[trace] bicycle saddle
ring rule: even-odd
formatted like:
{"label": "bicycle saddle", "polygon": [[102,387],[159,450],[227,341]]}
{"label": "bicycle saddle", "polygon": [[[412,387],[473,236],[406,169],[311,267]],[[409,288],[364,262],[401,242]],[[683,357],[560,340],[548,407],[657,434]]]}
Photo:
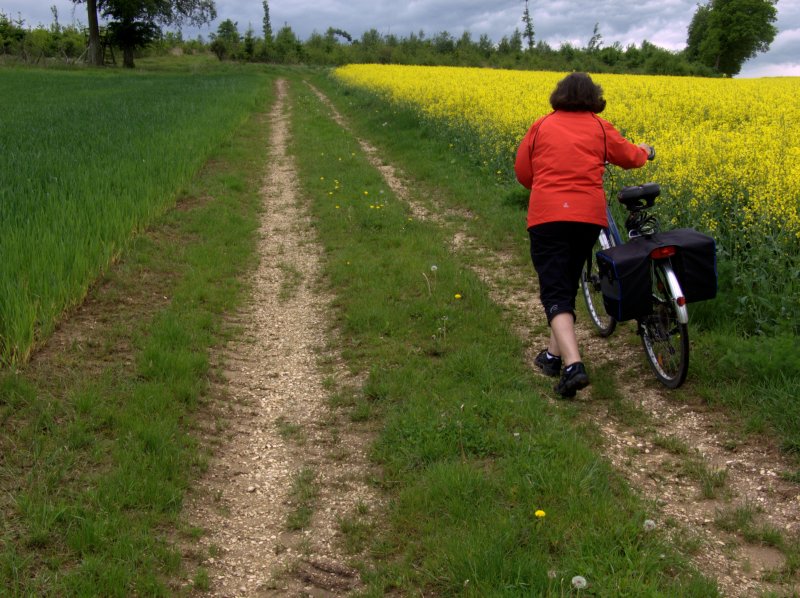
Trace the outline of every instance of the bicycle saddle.
{"label": "bicycle saddle", "polygon": [[656,198],[660,193],[660,187],[658,183],[646,183],[642,185],[623,187],[618,193],[618,199],[629,211],[634,212],[643,210],[652,207]]}

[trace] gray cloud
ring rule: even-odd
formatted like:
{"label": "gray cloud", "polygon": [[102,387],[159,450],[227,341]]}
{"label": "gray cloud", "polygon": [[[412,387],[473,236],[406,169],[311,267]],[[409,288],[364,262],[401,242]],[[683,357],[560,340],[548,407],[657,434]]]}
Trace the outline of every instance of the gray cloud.
{"label": "gray cloud", "polygon": [[[314,31],[323,32],[329,27],[341,28],[356,37],[372,27],[384,34],[408,35],[423,30],[428,36],[445,30],[456,37],[469,30],[475,40],[484,33],[496,42],[523,26],[521,19],[524,6],[522,0],[414,0],[403,2],[387,0],[269,0],[271,23],[275,31],[287,23],[301,39],[305,39]],[[628,0],[554,0],[545,3],[531,2],[530,9],[537,38],[557,48],[563,41],[582,46],[587,43],[597,22],[605,44],[639,45],[645,39],[661,47],[678,50],[685,46],[687,28],[697,5],[697,0],[646,0],[635,2]],[[768,53],[758,56],[745,64],[742,76],[800,75],[800,2],[781,0],[778,4],[778,34]],[[0,11],[14,18],[19,14],[30,25],[51,22],[50,6],[57,5],[61,22],[77,21],[86,22],[84,5],[74,6],[70,0],[0,0]],[[216,0],[219,19],[209,27],[183,32],[188,36],[202,35],[207,38],[223,19],[229,18],[237,22],[242,32],[250,25],[257,33],[261,31],[263,14],[261,1]]]}

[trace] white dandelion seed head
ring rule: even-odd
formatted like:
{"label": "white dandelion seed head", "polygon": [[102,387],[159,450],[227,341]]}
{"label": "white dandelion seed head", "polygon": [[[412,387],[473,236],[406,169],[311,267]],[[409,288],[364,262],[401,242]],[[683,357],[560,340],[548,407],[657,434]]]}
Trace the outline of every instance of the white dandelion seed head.
{"label": "white dandelion seed head", "polygon": [[653,530],[657,527],[655,521],[648,519],[644,521],[643,526],[644,530],[648,532]]}
{"label": "white dandelion seed head", "polygon": [[430,269],[432,272],[436,272],[438,270],[438,266],[436,264],[432,264],[434,265],[431,265]]}
{"label": "white dandelion seed head", "polygon": [[588,585],[587,580],[582,576],[574,576],[571,581],[572,586],[577,589],[585,589]]}

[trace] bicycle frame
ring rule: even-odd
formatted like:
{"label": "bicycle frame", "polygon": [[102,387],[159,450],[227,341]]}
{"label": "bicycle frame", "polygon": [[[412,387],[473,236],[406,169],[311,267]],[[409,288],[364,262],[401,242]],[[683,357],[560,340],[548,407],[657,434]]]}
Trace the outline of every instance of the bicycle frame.
{"label": "bicycle frame", "polygon": [[671,264],[668,259],[652,261],[653,268],[660,267],[664,273],[669,293],[670,299],[674,305],[678,321],[682,324],[688,324],[688,310],[685,303],[685,298],[677,277]]}
{"label": "bicycle frame", "polygon": [[[613,245],[621,245],[623,241],[615,220],[611,212],[610,206],[607,203],[606,208],[606,212],[608,224],[608,227],[602,229],[601,231],[601,244],[604,250]],[[605,233],[606,239],[602,237]],[[613,241],[608,241],[609,237]]]}

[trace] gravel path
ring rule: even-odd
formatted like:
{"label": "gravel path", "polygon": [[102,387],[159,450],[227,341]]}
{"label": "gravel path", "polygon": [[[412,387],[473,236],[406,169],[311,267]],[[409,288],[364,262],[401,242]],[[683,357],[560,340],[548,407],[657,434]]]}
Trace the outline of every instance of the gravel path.
{"label": "gravel path", "polygon": [[[293,158],[286,152],[290,137],[290,109],[286,80],[277,80],[277,100],[269,117],[271,133],[263,191],[264,207],[260,238],[260,264],[252,279],[252,302],[236,319],[243,332],[221,357],[227,381],[217,390],[228,398],[220,407],[219,418],[229,426],[221,434],[207,475],[188,499],[186,510],[190,522],[208,532],[201,538],[198,559],[207,570],[212,596],[337,596],[358,587],[359,579],[341,552],[340,521],[373,506],[376,499],[366,482],[370,468],[365,455],[370,432],[339,422],[340,415],[329,406],[326,376],[347,385],[346,377],[336,365],[337,356],[329,350],[329,300],[319,280],[322,252],[301,197]],[[305,509],[312,512],[307,526],[289,522]]]}

